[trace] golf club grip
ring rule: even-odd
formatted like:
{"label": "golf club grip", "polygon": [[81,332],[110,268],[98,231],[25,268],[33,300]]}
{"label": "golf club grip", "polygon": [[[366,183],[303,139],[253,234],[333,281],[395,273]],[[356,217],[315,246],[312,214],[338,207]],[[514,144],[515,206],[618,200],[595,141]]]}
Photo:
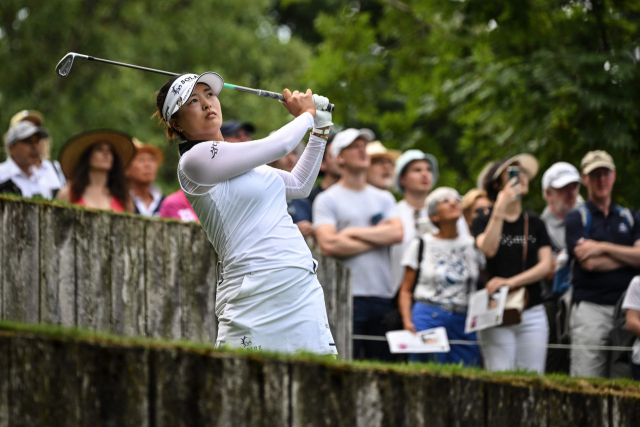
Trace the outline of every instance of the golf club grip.
{"label": "golf club grip", "polygon": [[[262,97],[266,97],[282,101],[284,101],[284,96],[281,94],[269,91],[262,90],[258,89],[254,89],[240,86],[234,85],[234,89],[245,92],[254,94]],[[327,111],[332,112],[335,108],[334,104],[329,104],[327,107]]]}

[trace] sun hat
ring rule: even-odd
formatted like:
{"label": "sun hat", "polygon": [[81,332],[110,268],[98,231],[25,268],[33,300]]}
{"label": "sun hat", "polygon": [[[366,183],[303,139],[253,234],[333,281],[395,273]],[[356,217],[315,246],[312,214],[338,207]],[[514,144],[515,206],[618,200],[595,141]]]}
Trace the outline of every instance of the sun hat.
{"label": "sun hat", "polygon": [[364,128],[362,129],[348,128],[336,134],[330,147],[332,156],[337,157],[343,149],[347,147],[353,143],[356,139],[361,138],[365,139],[369,143],[375,139],[375,134],[369,129]]}
{"label": "sun hat", "polygon": [[136,148],[131,137],[126,133],[115,130],[104,129],[85,132],[75,136],[68,140],[62,148],[58,159],[64,174],[68,179],[72,176],[82,155],[90,148],[96,144],[106,142],[111,145],[122,164],[123,169],[127,169],[126,168],[136,153]]}
{"label": "sun hat", "polygon": [[510,158],[499,167],[497,169],[494,173],[492,179],[494,182],[499,177],[506,168],[517,162],[520,166],[527,174],[530,180],[536,176],[539,167],[538,162],[534,156],[530,154],[526,153],[522,153],[514,156]]}
{"label": "sun hat", "polygon": [[380,157],[385,158],[391,160],[395,165],[395,162],[402,153],[398,150],[391,149],[387,149],[380,141],[373,141],[368,143],[366,147],[366,152],[372,159]]}
{"label": "sun hat", "polygon": [[432,182],[432,186],[435,186],[439,176],[438,161],[433,155],[424,153],[422,151],[415,149],[405,151],[396,161],[395,168],[395,187],[400,194],[404,194],[404,190],[400,187],[400,178],[405,174],[407,166],[412,162],[418,160],[425,160],[431,165],[433,179]]}
{"label": "sun hat", "polygon": [[606,151],[600,150],[594,150],[596,151],[591,151],[586,154],[581,161],[582,174],[587,175],[597,168],[606,168],[610,170],[615,171],[616,170],[614,162],[612,158]]}
{"label": "sun hat", "polygon": [[224,84],[222,77],[218,74],[214,72],[206,72],[198,76],[195,74],[184,74],[179,76],[172,84],[165,99],[162,110],[162,115],[166,123],[170,126],[169,121],[172,115],[176,113],[191,96],[195,86],[199,83],[203,83],[209,86],[216,96],[220,93]]}
{"label": "sun hat", "polygon": [[143,153],[148,153],[154,156],[159,166],[163,163],[164,158],[164,154],[162,150],[155,146],[150,144],[146,144],[134,137],[132,141],[136,149],[136,152],[134,156]]}
{"label": "sun hat", "polygon": [[255,133],[255,127],[253,124],[246,122],[242,123],[236,120],[228,120],[223,123],[220,129],[221,133],[223,137],[229,135],[235,134],[238,130],[243,129],[248,133],[252,134]]}
{"label": "sun hat", "polygon": [[10,126],[13,126],[19,122],[27,120],[33,123],[37,126],[41,126],[44,124],[44,120],[43,115],[39,112],[35,110],[21,110],[12,117],[10,121]]}
{"label": "sun hat", "polygon": [[543,193],[548,188],[560,189],[571,183],[581,183],[581,177],[577,169],[571,164],[564,162],[557,162],[545,171],[542,178],[542,187]]}
{"label": "sun hat", "polygon": [[19,141],[24,140],[36,134],[41,138],[48,138],[50,135],[46,128],[39,126],[34,125],[31,121],[19,121],[9,129],[7,133],[5,142],[7,147],[13,145]]}
{"label": "sun hat", "polygon": [[440,187],[430,193],[426,200],[425,204],[427,208],[428,215],[433,215],[437,213],[437,204],[450,197],[457,198],[455,199],[460,200],[460,196],[458,192],[454,189],[449,187]]}

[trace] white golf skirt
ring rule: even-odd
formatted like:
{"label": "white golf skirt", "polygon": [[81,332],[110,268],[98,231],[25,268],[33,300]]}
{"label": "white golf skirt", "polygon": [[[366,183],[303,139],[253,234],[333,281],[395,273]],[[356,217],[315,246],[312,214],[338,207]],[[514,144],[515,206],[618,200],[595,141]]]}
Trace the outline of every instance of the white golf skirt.
{"label": "white golf skirt", "polygon": [[217,309],[218,323],[218,332],[216,346],[222,346],[288,353],[303,351],[324,355],[337,355],[337,350],[328,323],[323,292],[316,275],[303,268],[287,268],[254,272],[242,277],[225,280],[227,289],[239,286],[239,293]]}

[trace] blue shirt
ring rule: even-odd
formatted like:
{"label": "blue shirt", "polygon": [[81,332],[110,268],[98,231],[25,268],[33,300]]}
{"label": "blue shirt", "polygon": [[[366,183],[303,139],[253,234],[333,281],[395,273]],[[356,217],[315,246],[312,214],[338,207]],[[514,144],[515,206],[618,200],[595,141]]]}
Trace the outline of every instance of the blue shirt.
{"label": "blue shirt", "polygon": [[[580,212],[576,208],[568,213],[565,220],[567,249],[570,257],[570,262],[574,260],[574,249],[581,238],[627,246],[633,246],[637,240],[640,240],[640,225],[638,221],[634,221],[633,228],[629,227],[628,223],[620,214],[615,204],[611,203],[607,217],[591,201],[587,201],[585,205],[589,210],[592,216],[590,229],[587,233],[582,223]],[[574,302],[586,301],[602,305],[615,305],[628,286],[632,278],[637,274],[637,270],[631,267],[626,267],[605,272],[593,272],[585,271],[576,259],[573,265],[573,298]]]}

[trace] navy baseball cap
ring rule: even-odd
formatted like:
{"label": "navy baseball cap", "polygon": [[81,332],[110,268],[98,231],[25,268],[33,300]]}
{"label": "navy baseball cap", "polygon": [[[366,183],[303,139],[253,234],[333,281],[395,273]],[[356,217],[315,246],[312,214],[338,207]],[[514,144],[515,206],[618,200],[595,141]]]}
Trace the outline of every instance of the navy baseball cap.
{"label": "navy baseball cap", "polygon": [[241,129],[244,129],[247,133],[251,134],[255,133],[255,128],[253,124],[247,122],[243,123],[239,122],[236,120],[230,120],[224,122],[220,129],[223,136],[233,135]]}

